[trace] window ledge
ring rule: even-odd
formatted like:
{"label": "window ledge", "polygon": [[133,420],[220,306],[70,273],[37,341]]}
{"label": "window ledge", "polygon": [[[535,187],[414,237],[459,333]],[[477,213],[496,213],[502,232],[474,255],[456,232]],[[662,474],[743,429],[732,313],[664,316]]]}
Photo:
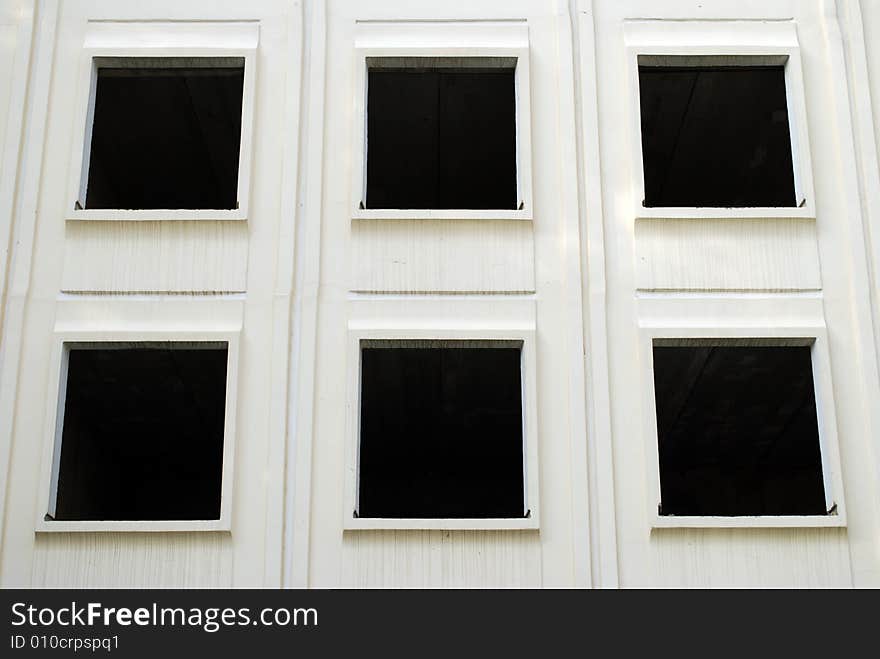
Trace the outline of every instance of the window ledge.
{"label": "window ledge", "polygon": [[72,221],[228,221],[247,221],[247,211],[236,209],[225,210],[212,209],[149,209],[126,210],[108,209],[84,209],[82,210],[74,210],[68,213],[67,220]]}
{"label": "window ledge", "polygon": [[812,206],[808,204],[802,207],[759,207],[737,208],[705,207],[637,207],[635,212],[637,220],[648,219],[816,219],[816,213]]}
{"label": "window ledge", "polygon": [[147,520],[143,521],[127,520],[84,521],[64,520],[49,521],[40,519],[36,524],[35,531],[40,532],[183,532],[230,531],[231,525],[229,520]]}
{"label": "window ledge", "polygon": [[397,518],[345,518],[344,530],[535,530],[539,529],[538,519],[534,515],[528,518],[461,518],[443,519],[433,518],[429,519]]}
{"label": "window ledge", "polygon": [[652,521],[652,529],[665,528],[809,528],[846,527],[846,521],[844,515],[832,514],[830,515],[796,516],[749,516],[727,517],[695,516],[655,516]]}
{"label": "window ledge", "polygon": [[357,220],[462,220],[521,220],[528,221],[532,220],[532,214],[530,210],[484,210],[462,209],[356,209],[352,213],[352,219]]}

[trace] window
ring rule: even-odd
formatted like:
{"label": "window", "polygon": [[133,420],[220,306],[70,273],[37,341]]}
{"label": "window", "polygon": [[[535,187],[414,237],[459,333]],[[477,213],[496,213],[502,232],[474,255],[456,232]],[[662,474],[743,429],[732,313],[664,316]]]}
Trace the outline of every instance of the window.
{"label": "window", "polygon": [[531,137],[528,22],[524,20],[486,21],[455,20],[357,21],[355,26],[354,97],[350,209],[352,220],[505,219],[532,220]]}
{"label": "window", "polygon": [[47,523],[63,526],[63,522],[220,520],[223,515],[224,457],[231,457],[227,432],[230,418],[227,401],[229,343],[218,341],[190,342],[65,342],[52,482]]}
{"label": "window", "polygon": [[797,206],[784,66],[743,66],[749,59],[732,61],[741,65],[669,66],[668,62],[687,60],[687,58],[639,58],[639,83],[645,207],[792,207]]}
{"label": "window", "polygon": [[632,155],[632,207],[635,219],[816,219],[805,94],[797,27],[794,21],[743,20],[739,21],[679,21],[626,19],[623,25],[626,48]]}
{"label": "window", "polygon": [[423,209],[517,209],[519,205],[517,186],[515,58],[458,58],[401,58],[394,60],[367,58],[368,71],[366,208]]}
{"label": "window", "polygon": [[168,58],[95,58],[95,84],[93,113],[86,150],[84,209],[237,209],[245,58]]}
{"label": "window", "polygon": [[829,510],[819,428],[810,339],[654,339],[653,344],[654,383],[660,480],[660,516],[820,516],[835,512],[833,504]]}
{"label": "window", "polygon": [[145,21],[87,20],[78,60],[76,98],[70,100],[75,132],[69,169],[67,219],[75,221],[137,221],[248,220],[254,119],[257,95],[256,78],[260,29],[258,21],[201,21],[155,20]]}
{"label": "window", "polygon": [[357,507],[357,518],[450,518],[454,519],[525,518],[531,515],[526,508],[526,492],[522,362],[523,342],[510,340],[377,340],[360,340],[360,400]]}

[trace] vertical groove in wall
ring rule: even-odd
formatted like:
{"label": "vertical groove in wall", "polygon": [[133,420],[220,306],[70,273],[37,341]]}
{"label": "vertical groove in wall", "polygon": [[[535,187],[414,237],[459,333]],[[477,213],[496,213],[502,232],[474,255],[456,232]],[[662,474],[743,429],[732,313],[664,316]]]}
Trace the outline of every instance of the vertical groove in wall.
{"label": "vertical groove in wall", "polygon": [[[836,0],[822,0],[821,28],[832,72],[829,115],[831,127],[835,131],[837,200],[840,225],[833,244],[826,243],[822,257],[837,250],[843,254],[843,266],[838,270],[837,295],[829,295],[826,301],[826,313],[835,315],[838,326],[849,326],[847,351],[854,344],[859,357],[847,374],[848,381],[835,388],[852,387],[853,395],[847,402],[861,412],[860,434],[848,437],[846,426],[853,418],[840,413],[842,435],[846,440],[841,452],[846,459],[848,446],[861,446],[864,453],[859,461],[842,467],[849,470],[849,483],[859,483],[860,495],[849,511],[852,541],[849,547],[854,564],[864,564],[864,569],[854,568],[853,574],[864,575],[858,585],[876,585],[880,576],[876,547],[868,548],[877,538],[876,528],[880,522],[880,468],[877,461],[876,445],[880,420],[878,348],[875,340],[873,304],[876,292],[872,290],[870,245],[866,224],[869,218],[863,214],[857,153],[857,140],[849,94],[844,39]],[[846,295],[854,302],[850,304],[836,304]],[[861,473],[861,468],[873,463],[872,473]],[[838,405],[844,404],[844,396],[837,394]]]}
{"label": "vertical groove in wall", "polygon": [[14,570],[15,561],[22,559],[30,566],[33,558],[26,554],[32,550],[32,537],[14,532],[9,503],[16,496],[10,487],[16,411],[20,389],[19,377],[23,347],[27,300],[30,290],[34,250],[34,238],[39,208],[38,202],[47,128],[47,116],[51,95],[52,65],[55,49],[58,0],[34,1],[32,5],[33,30],[29,46],[31,61],[30,78],[23,91],[23,144],[18,164],[17,188],[13,193],[14,204],[11,216],[10,242],[15,248],[15,255],[10,255],[5,290],[6,295],[0,349],[0,470],[5,486],[0,489],[0,512],[3,516],[0,540],[0,582],[21,584],[26,576]]}
{"label": "vertical groove in wall", "polygon": [[291,339],[291,370],[289,396],[291,415],[289,427],[285,475],[288,480],[285,496],[283,567],[282,581],[285,586],[307,587],[310,581],[311,505],[315,400],[318,321],[318,296],[321,267],[321,234],[326,41],[326,6],[324,2],[304,0],[302,6],[303,15],[302,106],[299,128],[299,157],[302,163],[297,202],[293,292],[293,335]]}
{"label": "vertical groove in wall", "polygon": [[576,108],[580,109],[575,121],[580,145],[578,162],[579,172],[581,239],[581,256],[585,261],[582,276],[583,293],[584,359],[586,371],[587,458],[588,482],[590,490],[589,521],[585,532],[589,534],[592,580],[594,587],[613,588],[619,586],[613,465],[614,461],[610,401],[606,296],[604,205],[602,187],[596,39],[595,0],[571,0],[569,11],[573,12]]}
{"label": "vertical groove in wall", "polygon": [[[857,169],[860,175],[861,208],[869,273],[869,287],[873,303],[872,316],[874,323],[875,354],[880,360],[880,302],[878,298],[880,279],[880,236],[876,227],[880,214],[880,118],[880,51],[875,34],[880,28],[880,3],[872,1],[846,0],[841,5],[839,15],[844,38],[844,54],[848,69],[848,88],[855,141]],[[869,449],[874,455],[873,464],[877,465],[880,454],[880,440],[875,437]],[[880,481],[880,471],[876,471],[875,481]]]}

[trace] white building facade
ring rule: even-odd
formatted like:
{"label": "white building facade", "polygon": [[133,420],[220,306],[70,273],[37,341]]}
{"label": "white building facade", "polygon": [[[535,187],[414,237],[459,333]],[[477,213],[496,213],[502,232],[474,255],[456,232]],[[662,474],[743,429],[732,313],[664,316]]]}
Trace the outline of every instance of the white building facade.
{"label": "white building facade", "polygon": [[[493,0],[405,2],[401,0],[153,0],[1,0],[0,5],[0,431],[0,585],[31,587],[879,587],[880,581],[880,0]],[[205,519],[60,518],[56,511],[72,344],[222,344],[227,354],[218,513]],[[504,346],[519,350],[523,515],[364,515],[364,348],[406,344]],[[669,514],[658,446],[657,348],[665,346],[808,346],[822,511],[769,514]],[[88,202],[86,192],[99,70],[162,58],[185,62],[204,59],[243,69],[235,204],[218,209],[126,210]],[[509,70],[515,95],[515,202],[508,208],[373,208],[369,200],[370,72],[397,69],[418,58],[437,69]],[[778,68],[784,82],[794,197],[792,204],[650,204],[642,67]],[[119,440],[152,443],[151,437],[121,435]]]}

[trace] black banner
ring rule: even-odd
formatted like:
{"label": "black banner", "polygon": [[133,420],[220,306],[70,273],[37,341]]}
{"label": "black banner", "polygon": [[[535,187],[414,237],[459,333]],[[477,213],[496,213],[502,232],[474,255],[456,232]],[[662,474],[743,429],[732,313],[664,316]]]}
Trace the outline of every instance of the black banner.
{"label": "black banner", "polygon": [[563,590],[532,591],[412,590],[0,590],[5,631],[0,650],[1,657],[66,656],[161,657],[220,655],[224,656],[337,656],[344,652],[369,652],[369,657],[448,655],[581,656],[598,653],[627,656],[639,652],[697,656],[737,651],[760,656],[773,652],[785,657],[800,649],[838,654],[847,647],[867,649],[875,644],[857,646],[857,632],[871,633],[874,593],[755,591],[585,591]]}

